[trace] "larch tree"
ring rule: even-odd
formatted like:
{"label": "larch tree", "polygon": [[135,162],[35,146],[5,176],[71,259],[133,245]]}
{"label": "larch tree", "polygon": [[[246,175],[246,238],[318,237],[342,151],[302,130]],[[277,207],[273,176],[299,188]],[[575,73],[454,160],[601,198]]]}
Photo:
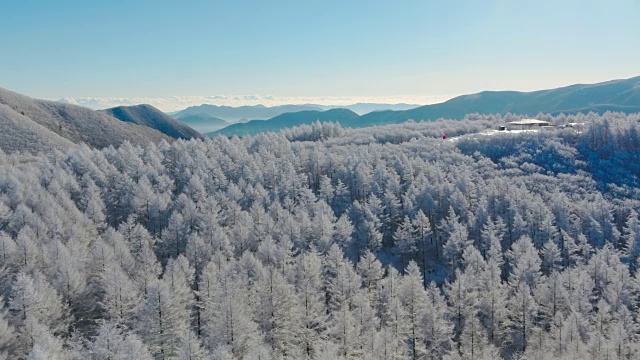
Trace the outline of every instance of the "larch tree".
{"label": "larch tree", "polygon": [[138,287],[129,276],[117,263],[109,262],[105,267],[100,274],[98,282],[103,293],[100,303],[101,307],[105,310],[112,322],[121,326],[130,322],[135,309],[141,298],[141,293]]}
{"label": "larch tree", "polygon": [[9,300],[8,307],[13,316],[18,336],[18,346],[21,351],[31,348],[34,344],[34,340],[40,333],[55,338],[53,334],[60,334],[67,330],[70,320],[68,310],[59,294],[55,290],[40,273],[36,273],[33,277],[24,273],[19,273],[14,282]]}
{"label": "larch tree", "polygon": [[[432,232],[431,225],[429,218],[425,214],[420,208],[412,222],[417,236],[418,242],[417,247],[421,254],[421,262],[423,271],[427,272],[427,253],[433,246]],[[425,286],[426,284],[426,276],[425,278]],[[429,242],[426,241],[429,239]]]}
{"label": "larch tree", "polygon": [[379,302],[381,280],[384,278],[384,271],[383,266],[381,263],[372,252],[367,250],[360,259],[357,265],[357,271],[362,279],[364,287],[367,291],[370,303],[375,307]]}
{"label": "larch tree", "polygon": [[484,271],[479,274],[479,285],[478,283],[479,295],[478,300],[479,318],[486,328],[488,340],[498,347],[501,347],[509,327],[508,310],[506,301],[508,300],[508,288],[501,278],[501,266],[491,257]]}
{"label": "larch tree", "polygon": [[415,261],[410,261],[400,286],[399,291],[399,296],[405,309],[405,317],[402,322],[407,323],[407,338],[409,346],[409,356],[413,359],[418,359],[423,357],[426,351],[424,344],[421,340],[421,331],[420,326],[426,311],[426,293],[423,286],[423,279],[420,269]]}
{"label": "larch tree", "polygon": [[318,354],[319,350],[316,346],[326,338],[327,324],[325,305],[325,294],[323,290],[322,267],[322,259],[312,246],[311,250],[302,254],[297,258],[296,271],[296,288],[298,296],[298,302],[300,305],[301,327],[299,335],[302,350],[306,359],[314,359]]}
{"label": "larch tree", "polygon": [[461,348],[461,335],[469,319],[476,316],[478,303],[478,293],[476,288],[473,284],[474,274],[459,271],[456,271],[454,280],[445,286],[445,292],[449,301],[451,310],[451,315],[454,326],[454,335],[453,339],[459,352]]}
{"label": "larch tree", "polygon": [[452,268],[454,270],[460,267],[462,263],[462,254],[464,250],[470,243],[466,226],[458,220],[457,216],[452,210],[446,223],[444,223],[442,232],[446,235],[446,242],[444,246],[444,253]]}
{"label": "larch tree", "polygon": [[536,325],[535,321],[537,314],[538,307],[531,293],[530,287],[526,283],[522,282],[517,284],[508,300],[508,308],[510,311],[510,321],[512,325],[512,343],[515,351],[520,351],[525,352],[530,341]]}
{"label": "larch tree", "polygon": [[137,321],[136,326],[137,332],[149,348],[149,350],[154,357],[162,359],[168,359],[176,357],[181,344],[182,337],[189,332],[189,311],[185,309],[184,299],[177,297],[172,289],[170,280],[163,279],[151,282],[147,287],[146,296],[138,308],[136,316]]}
{"label": "larch tree", "polygon": [[400,257],[400,264],[404,272],[405,263],[412,259],[413,255],[416,251],[417,247],[416,246],[415,230],[408,216],[405,216],[404,220],[400,224],[393,235],[394,242],[394,247],[397,253]]}
{"label": "larch tree", "polygon": [[258,347],[261,341],[257,325],[252,318],[252,310],[250,305],[248,289],[229,273],[230,270],[227,265],[220,267],[213,262],[209,262],[204,269],[200,278],[199,293],[199,307],[202,314],[202,332],[205,343],[211,350],[226,348],[232,356],[240,358],[247,356],[253,348]]}
{"label": "larch tree", "polygon": [[454,327],[449,320],[449,311],[446,300],[441,291],[434,282],[431,282],[426,290],[427,299],[426,300],[426,310],[421,325],[422,333],[426,348],[426,358],[431,360],[440,359],[452,351],[453,345],[453,331]]}
{"label": "larch tree", "polygon": [[0,305],[3,310],[0,310],[0,359],[8,359],[13,354],[14,346],[17,340],[17,333],[15,328],[9,321],[8,315],[6,310],[4,310],[5,303],[4,299],[0,296]]}
{"label": "larch tree", "polygon": [[123,360],[130,359],[151,360],[153,358],[146,347],[138,336],[133,333],[125,333],[117,323],[109,322],[103,322],[98,328],[96,337],[87,345],[86,356],[97,360]]}
{"label": "larch tree", "polygon": [[635,265],[637,261],[640,256],[640,220],[637,213],[632,209],[625,223],[622,234],[623,248],[626,252],[630,262],[632,270],[636,271]]}
{"label": "larch tree", "polygon": [[511,272],[509,278],[509,283],[515,288],[517,288],[519,284],[524,284],[531,289],[535,288],[541,277],[541,261],[537,251],[531,239],[527,236],[523,236],[515,242],[512,247],[507,253],[507,257],[511,266]]}

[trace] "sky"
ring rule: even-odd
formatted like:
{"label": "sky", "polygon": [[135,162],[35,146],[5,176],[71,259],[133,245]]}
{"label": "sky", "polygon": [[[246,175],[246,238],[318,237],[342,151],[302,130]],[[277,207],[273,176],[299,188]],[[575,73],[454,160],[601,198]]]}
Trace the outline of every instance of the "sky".
{"label": "sky", "polygon": [[0,3],[0,86],[33,97],[102,103],[148,100],[163,104],[165,112],[187,103],[208,100],[222,104],[302,102],[356,101],[431,103],[457,95],[487,90],[536,90],[578,83],[590,83],[640,75],[640,0],[557,0],[521,1],[515,0],[383,1],[377,0],[271,1],[145,1],[7,0]]}

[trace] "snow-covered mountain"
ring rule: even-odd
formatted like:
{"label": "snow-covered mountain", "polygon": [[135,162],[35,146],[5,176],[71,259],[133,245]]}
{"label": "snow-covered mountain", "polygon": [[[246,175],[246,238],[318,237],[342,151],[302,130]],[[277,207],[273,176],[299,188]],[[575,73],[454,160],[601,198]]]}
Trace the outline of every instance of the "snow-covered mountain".
{"label": "snow-covered mountain", "polygon": [[138,107],[107,111],[96,111],[84,107],[51,101],[35,99],[4,89],[0,89],[0,148],[7,152],[20,151],[36,152],[48,150],[52,148],[63,148],[73,144],[85,143],[93,147],[102,148],[111,145],[118,145],[126,141],[140,145],[165,140],[169,141],[178,137],[197,137],[199,134],[151,107]]}
{"label": "snow-covered mountain", "polygon": [[174,138],[190,139],[191,138],[200,138],[203,136],[198,132],[184,123],[179,121],[150,105],[142,104],[144,105],[126,106],[122,106],[99,111],[110,115],[122,121],[133,123],[153,128],[165,134]]}

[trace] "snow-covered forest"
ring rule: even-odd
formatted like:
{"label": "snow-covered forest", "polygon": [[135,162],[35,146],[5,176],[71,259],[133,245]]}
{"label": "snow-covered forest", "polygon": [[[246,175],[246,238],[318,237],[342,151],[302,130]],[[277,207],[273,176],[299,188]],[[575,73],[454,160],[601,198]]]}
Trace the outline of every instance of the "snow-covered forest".
{"label": "snow-covered forest", "polygon": [[580,131],[571,128],[533,133],[459,136],[491,128],[514,117],[470,115],[463,121],[417,122],[350,130],[331,123],[315,124],[252,137],[165,142],[143,148],[130,145],[96,151],[86,146],[34,156],[0,153],[0,358],[13,359],[525,359],[640,359],[640,190],[640,115],[606,114],[539,116],[556,124],[585,123]]}

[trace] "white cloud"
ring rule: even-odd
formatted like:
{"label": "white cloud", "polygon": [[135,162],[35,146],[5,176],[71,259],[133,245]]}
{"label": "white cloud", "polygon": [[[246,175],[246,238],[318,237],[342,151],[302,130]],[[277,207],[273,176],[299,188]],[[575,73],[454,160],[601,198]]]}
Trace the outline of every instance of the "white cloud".
{"label": "white cloud", "polygon": [[179,96],[148,98],[141,97],[131,98],[99,97],[89,97],[63,98],[56,101],[79,105],[95,109],[102,109],[125,105],[149,104],[165,112],[171,112],[181,110],[190,106],[206,104],[234,106],[253,105],[261,104],[267,106],[274,106],[288,104],[348,105],[359,103],[377,103],[394,104],[401,103],[423,105],[437,103],[451,99],[452,95],[437,95],[375,96],[348,97],[344,96],[298,97],[282,97],[267,95],[214,95],[212,96]]}

